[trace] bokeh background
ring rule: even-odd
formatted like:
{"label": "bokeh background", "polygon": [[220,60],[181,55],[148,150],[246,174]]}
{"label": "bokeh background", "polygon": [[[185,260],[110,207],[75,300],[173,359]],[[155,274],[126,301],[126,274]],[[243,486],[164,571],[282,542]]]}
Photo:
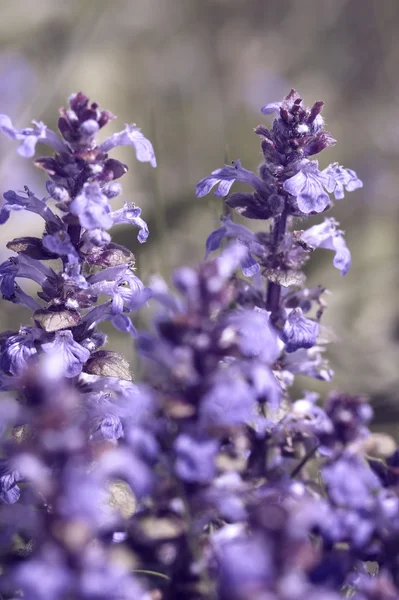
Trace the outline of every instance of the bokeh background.
{"label": "bokeh background", "polygon": [[[325,284],[332,292],[324,322],[339,343],[330,343],[329,351],[336,375],[334,385],[344,391],[369,393],[375,406],[378,428],[388,428],[395,434],[399,417],[399,268],[399,199],[398,195],[399,121],[399,3],[395,0],[112,0],[13,0],[1,0],[0,39],[0,111],[9,114],[17,126],[26,126],[34,118],[56,128],[57,110],[72,92],[82,91],[119,117],[108,128],[108,133],[122,129],[124,122],[136,122],[155,145],[159,165],[157,169],[136,162],[132,150],[125,147],[115,154],[131,167],[123,182],[125,198],[141,206],[152,233],[147,243],[140,247],[132,230],[118,228],[115,240],[130,247],[137,255],[138,273],[145,281],[156,272],[168,278],[173,267],[182,262],[194,264],[203,258],[205,237],[217,226],[223,203],[212,196],[197,201],[194,191],[196,182],[227,161],[240,157],[245,167],[256,169],[260,160],[259,144],[252,128],[268,120],[259,113],[262,104],[280,99],[294,86],[309,104],[322,98],[326,103],[324,114],[329,130],[340,143],[322,154],[321,167],[335,160],[357,171],[365,186],[336,204],[334,215],[345,231],[353,256],[353,268],[343,280],[332,266],[330,251],[315,253],[309,268],[309,284]],[[0,141],[0,190],[22,189],[25,184],[38,194],[44,194],[45,176],[15,154],[15,144],[2,137]],[[14,236],[40,233],[40,219],[19,213],[0,229],[2,261],[8,256],[5,243]],[[1,303],[0,326],[8,329],[28,322],[29,312],[5,302]],[[132,355],[131,342],[112,336],[112,344]]]}

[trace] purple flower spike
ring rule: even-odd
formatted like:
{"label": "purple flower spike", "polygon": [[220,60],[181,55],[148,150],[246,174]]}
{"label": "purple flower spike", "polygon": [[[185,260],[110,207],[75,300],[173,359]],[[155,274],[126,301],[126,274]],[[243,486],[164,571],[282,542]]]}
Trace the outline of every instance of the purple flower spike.
{"label": "purple flower spike", "polygon": [[87,361],[90,356],[90,352],[73,339],[72,331],[64,330],[55,333],[54,341],[46,343],[41,346],[46,353],[56,353],[62,355],[62,363],[64,367],[65,376],[70,378],[79,374],[82,370],[83,364]]}
{"label": "purple flower spike", "polygon": [[56,133],[48,129],[44,123],[33,121],[34,127],[30,127],[22,129],[15,129],[12,124],[11,119],[5,114],[0,115],[0,130],[13,140],[22,141],[18,149],[18,154],[24,157],[29,158],[34,156],[37,142],[42,142],[52,147],[58,152],[62,153],[68,150],[66,145],[61,140]]}
{"label": "purple flower spike", "polygon": [[225,167],[214,171],[210,176],[206,177],[199,182],[196,187],[196,196],[199,198],[208,194],[215,185],[216,187],[215,196],[222,197],[227,196],[233,183],[236,181],[251,185],[256,190],[267,194],[267,188],[260,178],[250,171],[244,169],[241,165],[241,161],[239,160],[233,162],[233,166],[225,165]]}
{"label": "purple flower spike", "polygon": [[306,214],[315,212],[319,213],[324,211],[330,203],[330,199],[324,188],[331,192],[334,190],[334,183],[327,173],[318,171],[318,161],[306,161],[297,174],[286,180],[283,186],[285,191],[295,197],[300,211]]}
{"label": "purple flower spike", "polygon": [[137,159],[141,162],[149,162],[153,167],[157,167],[156,159],[153,147],[151,143],[141,132],[135,125],[130,125],[126,124],[125,130],[114,134],[109,137],[100,145],[100,149],[104,152],[108,152],[112,149],[118,146],[127,145],[133,146],[136,152]]}
{"label": "purple flower spike", "polygon": [[315,248],[324,248],[329,249],[335,252],[333,263],[336,268],[340,270],[341,276],[344,276],[349,270],[351,263],[351,255],[341,231],[338,229],[339,223],[332,218],[328,218],[322,223],[314,226],[305,231],[302,238],[307,244]]}

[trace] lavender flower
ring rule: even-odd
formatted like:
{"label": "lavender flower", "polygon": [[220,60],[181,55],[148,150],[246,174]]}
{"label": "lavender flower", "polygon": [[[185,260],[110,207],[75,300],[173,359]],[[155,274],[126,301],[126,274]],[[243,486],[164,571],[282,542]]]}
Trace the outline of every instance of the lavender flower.
{"label": "lavender flower", "polygon": [[[172,276],[174,292],[158,277],[150,290],[136,275],[134,254],[111,240],[110,228],[121,223],[137,226],[139,243],[146,241],[149,231],[139,208],[131,203],[112,211],[112,200],[123,191],[116,181],[128,168],[107,154],[117,145],[133,145],[138,160],[156,166],[152,145],[133,124],[97,145],[96,134],[113,116],[77,93],[58,121],[62,139],[39,122],[29,129],[15,129],[8,117],[0,117],[0,129],[19,143],[22,156],[33,156],[38,140],[51,146],[57,153],[35,161],[49,176],[46,198],[40,199],[27,189],[24,194],[6,192],[0,223],[4,223],[13,211],[28,210],[43,217],[45,230],[40,238],[18,237],[6,245],[18,255],[0,264],[0,288],[4,299],[31,308],[34,323],[0,335],[0,389],[17,397],[0,402],[0,544],[2,577],[0,595],[59,600],[178,598],[189,600],[227,599],[338,600],[349,590],[358,599],[398,597],[399,536],[398,449],[368,432],[372,411],[364,397],[332,392],[324,403],[318,393],[300,389],[299,375],[330,382],[333,375],[326,358],[321,323],[326,304],[323,287],[306,288],[303,268],[315,248],[334,250],[334,264],[344,276],[350,265],[350,254],[336,220],[328,218],[304,231],[294,229],[295,218],[326,211],[335,199],[362,186],[355,173],[334,163],[322,171],[311,157],[336,142],[324,128],[321,101],[306,109],[293,89],[281,102],[264,105],[263,114],[277,114],[270,129],[258,127],[264,159],[257,175],[243,168],[238,160],[198,182],[197,196],[202,197],[212,189],[241,215],[259,221],[257,234],[224,215],[221,227],[208,236],[206,261],[197,267],[179,267]],[[107,337],[97,326],[103,321],[136,338],[146,383],[134,383],[129,363],[121,354],[105,347]],[[137,332],[130,316],[152,297],[157,305],[152,330]],[[18,284],[24,278],[40,286],[36,297],[29,296]],[[229,194],[234,181],[252,185],[254,193]],[[374,561],[380,572],[371,580],[367,568]],[[58,213],[49,207],[54,199]]]}

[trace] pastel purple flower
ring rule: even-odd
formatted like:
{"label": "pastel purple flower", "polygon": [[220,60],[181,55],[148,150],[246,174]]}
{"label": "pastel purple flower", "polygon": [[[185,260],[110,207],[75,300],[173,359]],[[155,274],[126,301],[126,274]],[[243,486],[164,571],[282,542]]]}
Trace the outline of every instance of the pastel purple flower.
{"label": "pastel purple flower", "polygon": [[283,329],[280,335],[285,344],[285,350],[288,352],[294,352],[301,348],[309,349],[315,345],[319,329],[318,323],[303,316],[302,310],[299,307],[291,311],[286,321]]}
{"label": "pastel purple flower", "polygon": [[295,375],[303,375],[325,381],[331,381],[334,373],[329,364],[327,359],[323,355],[325,348],[318,346],[314,346],[309,349],[301,348],[295,352],[286,354],[283,363],[283,374],[288,384],[292,384]]}
{"label": "pastel purple flower", "polygon": [[155,168],[157,164],[153,147],[150,141],[142,134],[140,129],[133,125],[125,124],[125,130],[114,134],[108,138],[100,145],[100,149],[104,152],[108,152],[115,147],[125,145],[133,146],[136,152],[137,159],[141,162],[149,162]]}
{"label": "pastel purple flower", "polygon": [[176,438],[174,445],[174,450],[176,455],[175,470],[178,476],[186,482],[204,484],[209,482],[213,479],[216,469],[215,464],[215,460],[219,447],[219,443],[215,439],[198,440],[186,434],[182,434]]}
{"label": "pastel purple flower", "polygon": [[233,183],[236,181],[251,185],[256,190],[267,194],[267,189],[263,181],[252,172],[245,169],[241,166],[241,161],[239,160],[233,162],[233,166],[227,165],[223,168],[213,171],[211,175],[199,181],[196,187],[196,196],[199,198],[208,194],[215,185],[216,187],[215,196],[219,197],[223,197],[227,196]]}
{"label": "pastel purple flower", "polygon": [[272,548],[268,540],[258,533],[249,537],[239,536],[218,545],[216,552],[219,571],[218,575],[221,597],[236,600],[253,597],[267,597],[267,590],[271,585],[276,574],[273,559]]}
{"label": "pastel purple flower", "polygon": [[199,411],[201,421],[204,425],[209,427],[218,426],[223,426],[227,427],[232,426],[243,425],[249,421],[255,416],[254,408],[256,403],[254,392],[248,383],[241,377],[239,373],[232,369],[226,369],[221,371],[213,384],[207,393],[203,396]]}
{"label": "pastel purple flower", "polygon": [[119,446],[102,454],[98,462],[99,471],[105,480],[112,479],[122,479],[128,483],[137,497],[142,498],[150,493],[153,483],[153,473],[149,466],[137,457],[126,447]]}
{"label": "pastel purple flower", "polygon": [[68,148],[61,140],[53,130],[49,130],[45,124],[41,122],[33,121],[33,127],[18,129],[14,128],[11,119],[6,115],[2,114],[0,117],[0,130],[9,137],[14,140],[20,141],[21,143],[18,149],[18,154],[24,157],[29,158],[34,156],[37,142],[42,142],[50,146],[58,152],[68,152]]}
{"label": "pastel purple flower", "polygon": [[344,189],[348,192],[350,192],[363,187],[363,183],[358,177],[355,171],[349,169],[345,169],[336,162],[329,165],[323,172],[335,182],[334,195],[337,200],[344,198]]}
{"label": "pastel purple flower", "polygon": [[71,576],[72,574],[64,562],[62,553],[57,545],[53,544],[46,544],[37,555],[25,561],[21,561],[16,565],[11,577],[13,585],[20,589],[25,597],[31,600],[58,600],[70,591],[72,584]]}
{"label": "pastel purple flower", "polygon": [[345,454],[340,457],[334,462],[322,467],[321,471],[323,479],[327,487],[329,496],[336,505],[356,509],[361,509],[370,507],[373,503],[375,493],[381,489],[381,484],[377,476],[371,469],[365,461],[355,455]]}
{"label": "pastel purple flower", "polygon": [[296,174],[285,181],[283,185],[284,190],[296,198],[299,210],[305,214],[316,212],[317,213],[323,212],[328,206],[330,202],[330,198],[324,188],[331,193],[334,189],[335,185],[331,177],[324,171],[319,171],[317,161],[308,161],[306,160],[300,169]]}
{"label": "pastel purple flower", "polygon": [[222,335],[222,343],[225,338],[227,343],[232,337],[235,340],[242,354],[248,358],[252,358],[256,357],[268,364],[272,364],[277,358],[280,353],[277,335],[274,329],[270,324],[268,315],[266,311],[248,309],[230,313],[227,317],[224,323],[224,329]]}
{"label": "pastel purple flower", "polygon": [[351,263],[351,255],[341,231],[338,229],[339,223],[332,218],[326,218],[323,223],[314,226],[305,231],[302,235],[302,240],[314,248],[322,248],[329,249],[335,252],[333,263],[336,268],[340,270],[341,276],[344,276],[349,270]]}
{"label": "pastel purple flower", "polygon": [[112,297],[112,309],[115,314],[122,312],[125,306],[132,311],[145,302],[150,298],[151,292],[134,273],[133,270],[125,265],[114,267],[110,267],[103,270],[88,278],[88,282],[93,293],[97,295],[106,295]]}
{"label": "pastel purple flower", "polygon": [[133,204],[128,204],[126,203],[124,207],[118,210],[111,213],[110,215],[114,225],[121,224],[130,224],[135,226],[139,228],[138,239],[140,243],[144,243],[148,239],[149,232],[147,224],[141,217],[141,209]]}
{"label": "pastel purple flower", "polygon": [[46,204],[44,200],[39,199],[31,193],[29,193],[25,196],[18,195],[15,191],[9,190],[3,196],[6,201],[1,208],[0,213],[0,224],[4,223],[8,220],[10,212],[15,211],[26,210],[38,214],[48,223],[55,224],[58,228],[62,227],[62,222],[58,216],[56,216]]}
{"label": "pastel purple flower", "polygon": [[69,206],[69,210],[73,215],[78,216],[81,226],[87,229],[109,229],[114,224],[110,214],[111,212],[107,196],[102,193],[100,185],[95,182],[93,183],[85,183],[82,190],[72,201]]}
{"label": "pastel purple flower", "polygon": [[101,432],[105,439],[111,441],[115,441],[123,436],[123,429],[122,424],[120,418],[115,415],[107,414],[101,422],[100,427]]}
{"label": "pastel purple flower", "polygon": [[228,279],[242,262],[245,259],[247,251],[245,247],[240,243],[235,241],[228,244],[223,250],[220,255],[216,258],[215,263],[217,267],[220,277],[224,280]]}
{"label": "pastel purple flower", "polygon": [[54,281],[56,276],[53,270],[48,268],[39,261],[21,253],[18,257],[12,257],[0,265],[0,291],[4,298],[12,302],[21,304],[29,308],[34,311],[41,308],[40,304],[33,298],[22,290],[16,282],[16,278],[25,278],[30,279],[43,286],[47,280]]}
{"label": "pastel purple flower", "polygon": [[264,246],[260,243],[256,234],[244,226],[240,224],[233,222],[229,216],[222,220],[223,225],[208,236],[206,243],[206,259],[211,252],[218,250],[224,238],[230,239],[234,239],[243,244],[247,249],[243,255],[241,261],[241,266],[244,276],[251,277],[260,271],[260,266],[257,261],[253,258],[252,254],[260,256],[264,255],[265,251]]}
{"label": "pastel purple flower", "polygon": [[9,336],[3,343],[1,347],[0,364],[0,368],[6,373],[10,372],[13,375],[20,375],[26,368],[31,357],[37,354],[37,348],[36,343],[40,338],[41,333],[38,329],[28,327],[21,328],[18,334]]}
{"label": "pastel purple flower", "polygon": [[87,361],[90,356],[90,352],[74,340],[72,332],[68,330],[63,330],[55,333],[53,341],[42,344],[41,348],[47,353],[52,354],[57,354],[62,356],[62,363],[64,367],[65,376],[70,378],[79,374],[82,370],[83,364]]}
{"label": "pastel purple flower", "polygon": [[70,237],[66,231],[61,230],[51,234],[45,234],[42,239],[43,245],[47,250],[51,252],[60,256],[66,256],[68,260],[71,264],[78,262],[79,256],[77,252],[70,239]]}
{"label": "pastel purple flower", "polygon": [[12,470],[9,467],[8,462],[4,459],[0,459],[0,504],[13,504],[17,502],[20,496],[20,489],[17,484],[22,478],[18,471]]}

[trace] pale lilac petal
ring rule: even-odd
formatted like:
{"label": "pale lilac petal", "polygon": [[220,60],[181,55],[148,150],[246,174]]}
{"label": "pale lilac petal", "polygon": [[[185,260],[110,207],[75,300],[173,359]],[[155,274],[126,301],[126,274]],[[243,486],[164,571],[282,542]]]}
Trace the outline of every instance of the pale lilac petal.
{"label": "pale lilac petal", "polygon": [[282,102],[272,102],[274,103],[269,103],[265,105],[261,108],[261,113],[267,115],[279,112]]}
{"label": "pale lilac petal", "polygon": [[340,270],[342,276],[348,272],[351,264],[351,255],[341,231],[337,229],[340,224],[331,218],[327,218],[323,223],[314,226],[305,231],[302,238],[307,244],[315,248],[322,248],[329,249],[335,252],[335,256],[333,262],[334,266]]}
{"label": "pale lilac petal", "polygon": [[306,181],[306,176],[304,172],[300,171],[298,173],[285,181],[283,185],[284,190],[290,194],[294,196],[298,196],[302,190],[305,185]]}
{"label": "pale lilac petal", "polygon": [[284,349],[288,352],[294,352],[301,348],[309,349],[315,345],[320,326],[314,321],[303,316],[302,310],[298,308],[291,311],[288,317],[281,335],[282,339],[286,345]]}
{"label": "pale lilac petal", "polygon": [[157,165],[154,150],[151,143],[141,132],[135,125],[130,125],[126,124],[125,130],[114,134],[108,138],[100,145],[100,149],[104,152],[107,152],[117,146],[126,145],[133,146],[136,152],[137,159],[141,162],[149,162],[154,168]]}
{"label": "pale lilac petal", "polygon": [[215,196],[219,197],[223,197],[227,196],[233,183],[236,181],[251,185],[256,191],[267,192],[266,187],[262,180],[253,173],[242,167],[240,160],[238,160],[233,162],[233,166],[227,165],[223,168],[213,171],[210,176],[206,177],[199,182],[196,187],[196,197],[202,197],[208,194],[215,185],[216,187]]}
{"label": "pale lilac petal", "polygon": [[67,146],[63,143],[56,133],[49,129],[41,122],[32,121],[34,126],[22,129],[17,129],[13,127],[11,119],[6,115],[2,114],[0,117],[0,130],[9,137],[14,140],[20,141],[21,143],[18,149],[18,153],[22,156],[28,158],[34,156],[36,145],[39,142],[43,142],[52,147],[58,152],[67,152],[68,150]]}
{"label": "pale lilac petal", "polygon": [[111,213],[110,215],[114,225],[119,224],[128,224],[133,225],[139,228],[139,232],[137,237],[140,243],[144,243],[147,239],[149,234],[148,224],[141,218],[141,209],[133,204],[128,204],[126,203],[124,207],[118,210]]}

